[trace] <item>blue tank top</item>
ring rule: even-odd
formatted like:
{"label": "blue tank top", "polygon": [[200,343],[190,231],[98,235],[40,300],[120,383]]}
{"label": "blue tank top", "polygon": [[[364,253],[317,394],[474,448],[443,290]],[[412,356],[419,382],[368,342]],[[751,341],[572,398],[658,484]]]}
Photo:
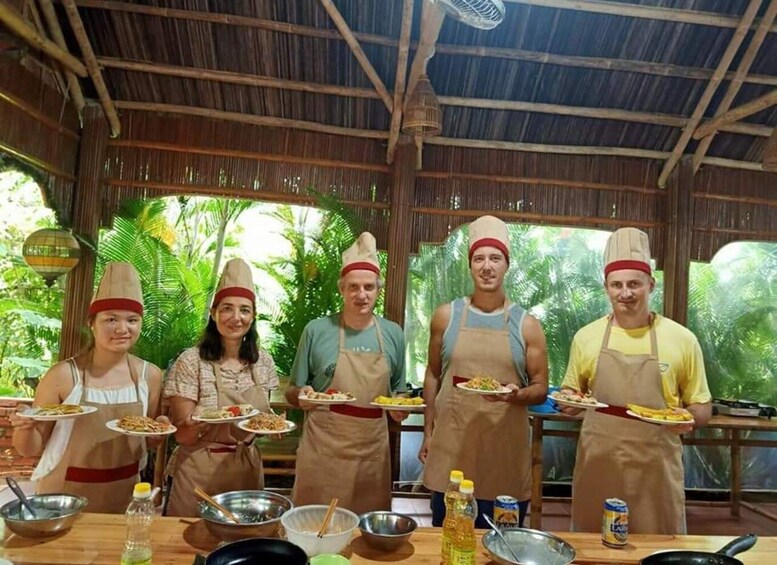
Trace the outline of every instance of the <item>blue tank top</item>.
{"label": "blue tank top", "polygon": [[[514,364],[523,387],[528,385],[528,379],[526,371],[526,363],[525,344],[522,333],[522,325],[526,311],[518,305],[513,303],[508,306],[508,320],[509,340]],[[463,310],[466,303],[466,298],[458,298],[451,303],[451,315],[449,323],[443,335],[442,352],[442,372],[446,371],[451,354],[458,338]],[[499,330],[504,328],[504,308],[487,313],[470,306],[466,324],[470,328],[481,328]]]}

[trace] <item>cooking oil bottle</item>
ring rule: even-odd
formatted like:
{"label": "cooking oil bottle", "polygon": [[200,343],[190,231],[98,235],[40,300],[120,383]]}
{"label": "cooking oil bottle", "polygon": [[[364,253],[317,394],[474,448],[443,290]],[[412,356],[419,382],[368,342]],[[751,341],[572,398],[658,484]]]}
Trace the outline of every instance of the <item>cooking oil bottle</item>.
{"label": "cooking oil bottle", "polygon": [[460,485],[460,497],[457,501],[455,514],[455,528],[452,540],[450,565],[474,565],[476,549],[475,522],[478,513],[477,504],[474,494],[474,483],[470,480],[463,480]]}
{"label": "cooking oil bottle", "polygon": [[456,502],[461,496],[459,491],[460,485],[463,479],[463,472],[458,470],[452,470],[450,473],[449,484],[444,496],[445,511],[445,517],[443,523],[441,558],[442,565],[449,565],[451,562],[450,556],[451,552],[451,545],[456,523]]}

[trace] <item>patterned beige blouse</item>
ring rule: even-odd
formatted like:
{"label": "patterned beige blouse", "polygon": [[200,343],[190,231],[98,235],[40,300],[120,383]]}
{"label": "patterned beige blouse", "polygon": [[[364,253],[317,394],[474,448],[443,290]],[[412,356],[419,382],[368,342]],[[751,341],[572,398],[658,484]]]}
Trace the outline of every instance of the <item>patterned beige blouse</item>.
{"label": "patterned beige blouse", "polygon": [[[168,372],[164,387],[164,394],[165,398],[177,396],[195,401],[200,406],[206,408],[217,408],[217,393],[215,383],[215,375],[211,363],[200,359],[198,347],[192,347],[183,351]],[[240,393],[253,386],[255,381],[260,385],[269,396],[270,391],[279,386],[279,381],[272,356],[260,349],[258,361],[253,365],[253,376],[251,371],[252,366],[247,364],[237,371],[221,368],[222,381],[225,387]]]}

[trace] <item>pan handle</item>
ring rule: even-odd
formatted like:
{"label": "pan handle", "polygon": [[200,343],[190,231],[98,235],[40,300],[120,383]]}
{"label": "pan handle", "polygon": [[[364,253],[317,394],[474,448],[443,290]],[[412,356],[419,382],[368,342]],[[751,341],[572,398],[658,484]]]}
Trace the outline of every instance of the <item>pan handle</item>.
{"label": "pan handle", "polygon": [[757,538],[756,534],[750,533],[737,538],[716,552],[716,553],[732,557],[736,554],[749,550],[756,544]]}

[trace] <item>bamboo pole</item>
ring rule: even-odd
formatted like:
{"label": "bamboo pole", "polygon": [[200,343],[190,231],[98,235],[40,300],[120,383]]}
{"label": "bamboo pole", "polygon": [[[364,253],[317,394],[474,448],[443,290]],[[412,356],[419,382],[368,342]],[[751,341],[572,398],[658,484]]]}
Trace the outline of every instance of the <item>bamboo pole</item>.
{"label": "bamboo pole", "polygon": [[728,202],[750,204],[761,206],[777,207],[777,197],[774,199],[740,196],[712,193],[698,192],[694,192],[693,198],[700,199],[707,199]]}
{"label": "bamboo pole", "polygon": [[413,15],[414,0],[404,0],[403,7],[403,16],[398,51],[397,64],[393,97],[393,110],[391,120],[387,152],[387,162],[392,164],[398,142],[403,111],[403,99],[405,91]]}
{"label": "bamboo pole", "polygon": [[1,88],[0,89],[0,99],[19,109],[46,127],[58,133],[76,140],[80,139],[78,133],[64,126],[28,103],[28,102]]}
{"label": "bamboo pole", "polygon": [[758,162],[742,161],[724,158],[714,157],[704,157],[702,164],[727,168],[739,169],[763,172],[762,164]]}
{"label": "bamboo pole", "polygon": [[53,164],[30,155],[21,150],[6,143],[0,140],[0,152],[6,153],[22,161],[31,165],[36,168],[51,174],[62,179],[72,182],[76,182],[76,177],[72,174],[65,171]]}
{"label": "bamboo pole", "polygon": [[121,130],[120,122],[113,102],[109,94],[106,86],[94,52],[74,0],[61,0],[69,21],[72,30],[82,52],[87,69],[94,85],[106,118],[109,124],[112,137],[118,137]]}
{"label": "bamboo pole", "polygon": [[331,18],[353,53],[355,57],[369,78],[389,112],[392,112],[393,108],[392,98],[378,74],[372,65],[355,37],[339,11],[331,0],[319,0]]}
{"label": "bamboo pole", "polygon": [[709,82],[695,108],[687,125],[676,144],[665,164],[658,179],[658,187],[665,188],[670,174],[680,159],[694,131],[701,121],[706,110],[739,48],[746,37],[749,29],[760,7],[762,0],[750,0],[746,10]]}
{"label": "bamboo pole", "polygon": [[433,56],[435,52],[435,47],[445,16],[444,12],[435,4],[433,4],[428,0],[423,0],[423,7],[420,37],[412,63],[407,85],[403,107],[406,107],[407,102],[422,74],[426,73],[426,66],[428,62]]}
{"label": "bamboo pole", "polygon": [[349,87],[327,84],[289,80],[259,75],[254,75],[223,71],[146,62],[125,60],[107,57],[97,57],[98,64],[105,68],[112,68],[130,71],[212,81],[216,82],[270,88],[362,98],[378,99],[379,95],[374,89]]}
{"label": "bamboo pole", "polygon": [[313,122],[266,116],[262,116],[197,107],[178,105],[128,101],[117,101],[115,107],[126,110],[136,110],[195,116],[265,126],[304,130],[330,134],[373,139],[387,139],[389,133],[385,131],[350,128],[330,125]]}
{"label": "bamboo pole", "polygon": [[[777,15],[777,0],[771,0],[739,64],[735,73],[735,78],[729,84],[724,96],[716,110],[716,116],[724,114],[730,107],[742,87],[743,79],[748,73],[754,60],[767,36],[768,30],[772,25]],[[713,140],[712,135],[701,140],[693,156],[693,170],[697,171]]]}
{"label": "bamboo pole", "polygon": [[78,59],[55,43],[43,37],[31,26],[10,6],[0,2],[0,21],[11,31],[27,42],[30,46],[44,53],[57,61],[80,76],[87,76],[87,72],[86,68]]}
{"label": "bamboo pole", "polygon": [[[65,39],[54,8],[51,0],[38,0],[50,34],[57,45],[66,50],[67,48]],[[84,106],[85,102],[80,84],[76,76],[70,71],[65,68],[65,75],[72,98],[79,115],[82,116]]]}
{"label": "bamboo pole", "polygon": [[[499,58],[565,66],[610,70],[700,80],[710,80],[714,71],[709,69],[633,60],[563,55],[507,48],[437,44],[435,49],[438,54]],[[80,7],[136,14],[244,27],[324,39],[343,40],[338,31],[251,17],[189,10],[172,9],[110,0],[75,0]],[[361,42],[395,48],[399,42],[392,38],[375,34],[353,32],[354,37]],[[744,82],[777,86],[777,76],[761,75],[749,75]],[[417,42],[410,42],[411,49],[417,48]],[[727,73],[726,79],[733,77],[733,73]]]}
{"label": "bamboo pole", "polygon": [[[24,7],[22,15],[26,17],[28,12],[31,17],[35,28],[40,33],[42,37],[49,39],[49,34],[47,34],[46,29],[41,18],[40,13],[34,0],[25,0],[23,4]],[[66,81],[60,69],[61,65],[56,64],[47,69],[52,75],[55,82],[60,93],[66,96],[68,88]],[[67,50],[67,46],[63,49]]]}
{"label": "bamboo pole", "polygon": [[109,141],[108,147],[114,147],[136,149],[147,149],[157,151],[165,151],[179,153],[186,153],[238,158],[256,161],[264,161],[308,165],[352,170],[371,171],[383,173],[389,173],[392,169],[388,165],[375,163],[352,162],[283,154],[272,154],[215,147],[202,147],[134,139],[130,140],[122,140],[117,139]]}
{"label": "bamboo pole", "polygon": [[[740,20],[737,16],[708,12],[631,4],[602,0],[505,0],[506,2],[560,9],[645,19],[728,28],[737,28]],[[777,31],[777,27],[770,27],[769,31]]]}
{"label": "bamboo pole", "polygon": [[700,139],[704,138],[742,119],[777,104],[777,90],[774,90],[749,102],[716,116],[712,119],[698,127],[694,133],[694,139]]}

